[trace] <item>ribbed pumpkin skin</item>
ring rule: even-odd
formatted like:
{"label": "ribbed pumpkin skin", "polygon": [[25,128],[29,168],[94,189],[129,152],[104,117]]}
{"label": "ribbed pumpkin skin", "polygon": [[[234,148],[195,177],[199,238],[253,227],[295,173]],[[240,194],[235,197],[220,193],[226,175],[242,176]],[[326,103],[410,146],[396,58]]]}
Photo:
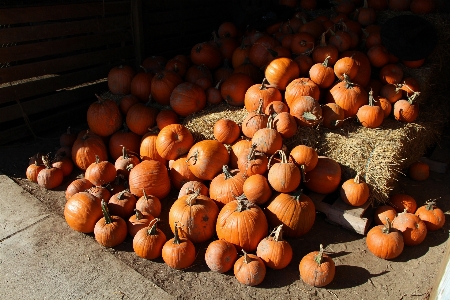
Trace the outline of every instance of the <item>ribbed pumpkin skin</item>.
{"label": "ribbed pumpkin skin", "polygon": [[264,100],[263,101],[263,105],[262,110],[263,108],[263,112],[269,104],[274,101],[282,102],[282,96],[279,90],[273,87],[269,87],[264,84],[255,84],[248,88],[245,94],[245,98],[244,103],[246,110],[250,112],[257,110],[259,105],[260,99]]}
{"label": "ribbed pumpkin skin", "polygon": [[238,209],[239,203],[236,199],[226,204],[221,210],[217,218],[216,231],[218,238],[229,242],[235,245],[239,249],[243,249],[246,251],[252,251],[256,250],[258,244],[268,233],[268,225],[267,220],[262,210],[256,205],[248,202],[247,209],[240,212]]}
{"label": "ribbed pumpkin skin", "polygon": [[175,88],[177,86],[183,82],[182,78],[176,73],[172,71],[165,70],[158,73],[153,77],[151,84],[151,95],[153,100],[160,104],[165,105],[169,105],[172,92]]}
{"label": "ribbed pumpkin skin", "polygon": [[280,90],[285,90],[288,84],[293,80],[299,77],[300,70],[298,64],[290,58],[281,57],[283,58],[277,58],[272,60],[266,68],[265,72],[265,76],[269,83],[276,86]]}
{"label": "ribbed pumpkin skin", "polygon": [[32,164],[31,164],[27,167],[26,174],[27,179],[33,182],[37,183],[37,177],[40,171],[44,169],[46,167],[42,165],[38,165],[34,163]]}
{"label": "ribbed pumpkin skin", "polygon": [[181,189],[183,185],[187,182],[192,181],[202,181],[202,180],[196,177],[190,170],[186,161],[187,157],[185,155],[169,163],[169,174],[171,179],[171,183],[173,184],[175,188],[180,189]]}
{"label": "ribbed pumpkin skin", "polygon": [[320,94],[320,90],[316,83],[314,83],[311,79],[307,78],[298,78],[294,80],[286,87],[285,98],[287,105],[290,107],[294,100],[301,96],[309,96],[313,98],[318,101]]}
{"label": "ribbed pumpkin skin", "polygon": [[116,67],[112,68],[108,74],[107,79],[108,83],[108,87],[113,94],[121,94],[123,95],[131,93],[131,81],[135,75],[135,71],[129,66],[121,66]]}
{"label": "ribbed pumpkin skin", "polygon": [[196,252],[194,244],[190,240],[186,238],[179,238],[179,243],[175,243],[176,238],[172,238],[166,242],[163,246],[162,251],[162,257],[165,263],[170,267],[176,269],[183,269],[188,267],[192,265],[195,260],[196,256]]}
{"label": "ribbed pumpkin skin", "polygon": [[235,246],[232,244],[223,240],[215,240],[209,244],[207,249],[205,253],[205,261],[207,265],[212,271],[220,273],[224,273],[228,271],[233,267],[238,255]]}
{"label": "ribbed pumpkin skin", "polygon": [[178,222],[178,226],[181,226],[187,238],[194,243],[199,243],[207,241],[213,236],[215,228],[215,222],[219,213],[219,210],[217,206],[209,197],[201,195],[196,196],[196,194],[188,194],[176,200],[173,204],[169,212],[169,223],[173,233],[175,229],[175,222]]}
{"label": "ribbed pumpkin skin", "polygon": [[397,229],[402,232],[405,245],[412,246],[422,243],[425,238],[427,234],[427,228],[425,222],[423,221],[417,216],[411,213],[399,213],[397,217],[392,221],[392,227]]}
{"label": "ribbed pumpkin skin", "polygon": [[337,84],[331,88],[330,92],[336,104],[340,106],[344,110],[344,114],[345,118],[352,117],[356,115],[360,107],[368,103],[369,98],[367,93],[361,86],[357,85],[348,84],[347,82],[343,81]]}
{"label": "ribbed pumpkin skin", "polygon": [[426,204],[423,206],[419,207],[415,213],[415,215],[419,217],[426,225],[428,231],[434,231],[438,230],[444,226],[445,222],[445,215],[443,211],[439,208],[432,204]]}
{"label": "ribbed pumpkin skin", "polygon": [[131,152],[138,153],[140,144],[141,138],[140,136],[130,131],[117,131],[110,137],[108,145],[109,153],[112,159],[116,160],[123,154],[122,150],[124,146],[126,148],[127,152]]}
{"label": "ribbed pumpkin skin", "polygon": [[322,156],[319,156],[317,165],[314,169],[310,171],[305,174],[305,183],[306,187],[312,191],[319,193],[326,194],[330,193],[337,189],[340,183],[341,177],[341,167],[337,162],[330,158]]}
{"label": "ribbed pumpkin skin", "polygon": [[229,175],[232,177],[229,177],[223,173],[218,175],[211,181],[209,190],[211,198],[221,206],[227,203],[235,200],[235,196],[240,196],[243,192],[243,185],[245,181],[244,174],[237,169],[233,170],[229,170]]}
{"label": "ribbed pumpkin skin", "polygon": [[136,234],[133,239],[133,249],[136,254],[140,257],[147,259],[155,259],[161,256],[162,248],[165,243],[166,243],[167,239],[164,233],[160,229],[156,228],[156,234],[149,234],[150,226],[149,227],[145,227],[139,230]]}
{"label": "ribbed pumpkin skin", "polygon": [[205,140],[197,143],[192,146],[187,156],[189,168],[194,175],[198,178],[204,180],[212,180],[222,169],[223,165],[228,165],[229,159],[229,155],[227,150],[223,144],[215,140]]}
{"label": "ribbed pumpkin skin", "polygon": [[156,141],[156,149],[161,157],[165,158],[167,160],[173,160],[187,153],[194,143],[194,139],[190,131],[184,126],[180,124],[171,124],[163,128],[158,134]]}
{"label": "ribbed pumpkin skin", "polygon": [[157,136],[155,133],[149,132],[143,136],[140,143],[139,152],[140,156],[142,160],[155,160],[160,162],[165,165],[167,164],[167,160],[166,159],[161,157],[157,150]]}
{"label": "ribbed pumpkin skin", "polygon": [[68,200],[75,194],[81,192],[83,192],[88,189],[92,187],[93,185],[90,181],[84,178],[78,178],[80,179],[76,179],[70,183],[66,190],[65,195],[66,200]]}
{"label": "ribbed pumpkin skin", "polygon": [[[250,286],[255,286],[259,284],[264,280],[266,273],[266,268],[264,262],[260,258],[253,254],[246,254],[237,260],[234,266],[234,272],[235,276],[240,283]],[[250,263],[246,263],[245,261],[246,255]]]}
{"label": "ribbed pumpkin skin", "polygon": [[282,269],[286,267],[292,260],[293,252],[291,245],[286,241],[281,239],[277,240],[274,236],[269,236],[260,241],[257,248],[256,252],[257,256],[261,258],[268,267],[274,269]]}
{"label": "ribbed pumpkin skin", "polygon": [[270,184],[275,191],[280,192],[287,193],[291,192],[296,189],[299,185],[301,180],[301,173],[298,167],[294,163],[290,163],[286,162],[285,163],[281,162],[282,163],[276,163],[270,168],[267,176]]}
{"label": "ribbed pumpkin skin", "polygon": [[66,203],[64,211],[64,216],[67,223],[72,229],[79,232],[88,233],[93,233],[95,225],[98,220],[102,218],[103,214],[101,208],[101,204],[100,199],[86,192],[81,192],[72,196]]}
{"label": "ribbed pumpkin skin", "polygon": [[315,208],[314,204],[310,198],[303,194],[296,195],[295,193],[290,194],[280,193],[275,195],[265,210],[268,221],[271,227],[275,227],[283,224],[283,235],[291,237],[298,237],[307,233],[312,227],[315,221]]}
{"label": "ribbed pumpkin skin", "polygon": [[398,257],[402,252],[404,248],[403,236],[399,231],[395,229],[391,229],[390,232],[382,232],[386,229],[385,225],[377,225],[370,230],[367,234],[366,241],[367,246],[370,252],[376,256],[383,259],[392,259]]}
{"label": "ribbed pumpkin skin", "polygon": [[136,209],[140,211],[143,214],[150,214],[154,217],[156,218],[160,215],[161,211],[161,204],[160,200],[156,197],[152,195],[147,195],[139,198],[136,203]]}
{"label": "ribbed pumpkin skin", "polygon": [[248,177],[245,181],[243,187],[243,192],[246,196],[249,201],[258,205],[261,205],[267,202],[270,198],[272,194],[272,190],[269,185],[266,177],[259,174],[255,174]]}
{"label": "ribbed pumpkin skin", "polygon": [[151,84],[153,77],[154,76],[150,73],[144,72],[140,72],[133,77],[131,84],[131,94],[138,98],[141,102],[145,102],[144,103],[148,101],[151,93]]}
{"label": "ribbed pumpkin skin", "polygon": [[201,110],[206,106],[206,95],[203,89],[198,85],[194,83],[185,82],[178,85],[173,91],[170,98],[170,105],[175,112],[179,115],[185,117]]}
{"label": "ribbed pumpkin skin", "polygon": [[143,196],[143,188],[146,194],[155,196],[160,199],[164,198],[169,194],[171,185],[167,169],[164,165],[157,161],[151,160],[143,161],[132,169],[129,176],[129,185],[131,193],[139,197]]}
{"label": "ribbed pumpkin skin", "polygon": [[91,182],[96,186],[100,186],[112,182],[116,178],[117,172],[114,165],[108,161],[100,161],[92,164],[87,168],[85,174],[85,178]]}
{"label": "ribbed pumpkin skin", "polygon": [[281,135],[275,129],[269,128],[262,128],[255,132],[252,138],[252,144],[256,144],[256,150],[264,153],[268,155],[271,155],[282,148],[283,141]]}
{"label": "ribbed pumpkin skin", "polygon": [[366,203],[369,197],[370,193],[368,185],[364,182],[357,181],[354,179],[347,179],[342,185],[340,191],[340,195],[342,200],[346,203],[353,206],[360,206]]}
{"label": "ribbed pumpkin skin", "polygon": [[93,135],[86,134],[82,137],[77,139],[74,144],[72,148],[72,159],[76,166],[82,170],[86,170],[89,166],[96,161],[96,155],[98,155],[100,161],[107,161],[108,157],[106,146],[101,138]]}
{"label": "ribbed pumpkin skin", "polygon": [[126,222],[119,216],[111,216],[112,223],[106,224],[106,220],[103,216],[96,224],[94,230],[95,239],[96,239],[98,243],[105,247],[114,247],[120,244],[124,241],[128,234]]}
{"label": "ribbed pumpkin skin", "polygon": [[99,98],[99,101],[92,103],[89,107],[87,111],[87,122],[90,129],[92,133],[105,137],[111,135],[115,132],[119,130],[122,125],[122,115],[118,106],[113,100],[107,99],[103,99]]}
{"label": "ribbed pumpkin skin", "polygon": [[315,251],[310,253],[303,257],[301,261],[299,266],[300,274],[302,280],[309,285],[317,287],[322,287],[328,285],[334,279],[335,271],[335,265],[333,260],[327,255],[323,253],[323,259],[320,265],[315,261],[315,257],[319,254],[319,251]]}
{"label": "ribbed pumpkin skin", "polygon": [[137,103],[131,107],[128,111],[126,118],[126,123],[129,129],[133,132],[137,134],[142,136],[148,132],[149,128],[152,128],[155,124],[156,120],[156,116],[158,112],[156,108],[150,107],[142,103]]}
{"label": "ribbed pumpkin skin", "polygon": [[304,172],[308,172],[312,170],[316,167],[318,160],[318,155],[317,151],[313,148],[305,145],[297,145],[291,150],[290,155],[290,159],[293,159],[295,163],[299,166],[304,166]]}

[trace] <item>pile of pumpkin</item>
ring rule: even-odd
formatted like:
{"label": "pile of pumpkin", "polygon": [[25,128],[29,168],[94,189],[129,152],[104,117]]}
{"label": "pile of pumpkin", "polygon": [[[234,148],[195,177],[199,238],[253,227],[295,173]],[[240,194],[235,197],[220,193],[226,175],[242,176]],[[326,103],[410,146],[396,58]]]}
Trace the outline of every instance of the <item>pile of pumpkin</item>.
{"label": "pile of pumpkin", "polygon": [[[236,277],[245,284],[256,285],[264,280],[265,266],[277,269],[284,268],[292,259],[292,250],[282,236],[298,237],[310,231],[315,219],[314,203],[301,191],[302,185],[311,191],[326,194],[340,188],[342,199],[351,205],[360,206],[369,198],[369,189],[358,175],[341,185],[341,170],[339,164],[327,157],[319,157],[314,148],[299,144],[288,154],[282,140],[294,135],[298,126],[316,126],[339,127],[346,119],[357,116],[364,127],[377,127],[389,113],[393,102],[395,118],[404,121],[414,121],[418,111],[413,101],[419,92],[417,82],[411,78],[405,78],[394,57],[383,51],[385,59],[383,64],[369,55],[371,47],[379,47],[379,26],[357,23],[341,13],[332,19],[322,16],[308,22],[303,21],[308,15],[298,12],[291,19],[263,32],[248,31],[238,40],[238,29],[230,22],[223,23],[212,41],[200,43],[193,47],[190,56],[178,55],[167,61],[162,57],[149,57],[142,64],[143,72],[136,73],[129,65],[113,68],[108,75],[108,86],[113,94],[125,95],[118,104],[112,100],[100,98],[90,106],[87,113],[88,130],[82,132],[73,139],[68,156],[78,168],[85,171],[84,178],[74,180],[66,190],[65,218],[70,227],[81,232],[93,232],[97,241],[104,246],[112,247],[121,243],[128,233],[133,237],[133,247],[138,256],[151,259],[161,256],[170,267],[181,269],[191,266],[195,258],[195,243],[208,241],[216,234],[220,240],[211,243],[204,258],[212,271],[225,272],[234,266]],[[180,118],[202,110],[207,104],[214,105],[224,101],[233,106],[244,106],[249,111],[241,127],[231,120],[220,120],[214,126],[215,140],[206,140],[195,143],[191,132],[180,123]],[[328,284],[334,276],[334,263],[321,251],[305,256],[299,266],[302,279],[309,284],[320,286]],[[173,204],[167,221],[176,237],[168,241],[157,225],[161,205],[173,186],[180,191],[179,198]],[[369,54],[351,49],[358,45],[363,25],[368,35],[364,41]],[[380,69],[381,79],[370,79],[372,65]],[[52,188],[61,183],[62,179],[43,187]],[[244,256],[237,260],[237,249],[244,251]],[[329,102],[321,107],[319,100]],[[274,229],[267,237],[269,226]],[[312,259],[312,267],[306,264]],[[256,255],[246,253],[255,251]]]}

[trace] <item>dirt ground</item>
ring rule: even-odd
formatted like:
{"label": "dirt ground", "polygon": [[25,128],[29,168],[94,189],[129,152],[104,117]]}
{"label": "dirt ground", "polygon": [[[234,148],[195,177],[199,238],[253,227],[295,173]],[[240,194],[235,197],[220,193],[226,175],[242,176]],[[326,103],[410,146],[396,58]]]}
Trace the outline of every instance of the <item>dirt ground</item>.
{"label": "dirt ground", "polygon": [[[204,261],[204,254],[208,243],[195,245],[198,253],[195,265],[185,270],[172,270],[160,259],[152,261],[139,258],[133,253],[132,240],[129,236],[124,243],[113,249],[106,249],[141,274],[172,295],[180,299],[367,299],[428,299],[432,287],[446,249],[450,226],[450,171],[445,174],[431,173],[429,179],[423,182],[415,182],[404,176],[400,178],[396,191],[411,194],[421,206],[428,199],[439,198],[438,204],[446,214],[447,221],[443,229],[435,232],[429,232],[424,242],[416,247],[406,247],[398,258],[388,261],[377,258],[367,250],[364,236],[349,231],[327,222],[323,214],[317,213],[316,221],[311,231],[301,238],[287,239],[294,249],[294,257],[288,267],[282,270],[267,270],[267,275],[262,284],[256,287],[248,287],[240,284],[234,277],[232,270],[225,274],[210,272]],[[82,172],[75,170],[70,177],[65,178],[63,185],[54,190],[48,191],[25,179],[25,173],[28,163],[28,158],[39,151],[46,152],[55,151],[59,144],[59,135],[65,130],[61,129],[41,135],[42,139],[21,141],[7,146],[0,146],[0,170],[41,201],[55,213],[62,215],[65,203],[64,191],[69,183]],[[334,259],[336,266],[336,274],[333,282],[325,288],[313,288],[300,281],[298,265],[302,257],[312,251],[317,250],[322,242],[327,253]],[[435,151],[432,158],[446,162],[450,162],[450,130],[447,129]],[[179,191],[173,191],[163,202],[162,220],[167,220],[168,212]],[[161,222],[161,228],[169,238],[173,236],[167,223]],[[85,124],[74,126],[78,130],[85,129]],[[93,235],[89,235],[94,244]]]}

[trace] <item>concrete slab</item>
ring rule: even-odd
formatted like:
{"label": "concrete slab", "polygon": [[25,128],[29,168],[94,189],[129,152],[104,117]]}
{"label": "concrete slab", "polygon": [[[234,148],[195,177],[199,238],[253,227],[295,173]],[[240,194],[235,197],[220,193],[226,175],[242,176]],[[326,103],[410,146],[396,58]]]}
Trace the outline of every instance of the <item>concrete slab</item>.
{"label": "concrete slab", "polygon": [[0,245],[0,292],[2,299],[152,299],[172,299],[171,296],[108,252],[90,236],[71,230],[61,216],[51,215],[2,241]]}
{"label": "concrete slab", "polygon": [[29,193],[23,189],[7,176],[0,172],[0,220],[2,220],[0,226],[0,241],[8,237],[13,234],[22,230],[49,216],[49,213],[43,204]]}

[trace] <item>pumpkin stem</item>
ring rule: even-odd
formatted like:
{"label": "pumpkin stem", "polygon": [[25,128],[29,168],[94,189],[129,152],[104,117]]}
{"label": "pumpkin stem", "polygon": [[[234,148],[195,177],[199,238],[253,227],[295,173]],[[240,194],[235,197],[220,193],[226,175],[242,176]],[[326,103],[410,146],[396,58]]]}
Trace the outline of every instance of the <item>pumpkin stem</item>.
{"label": "pumpkin stem", "polygon": [[360,173],[357,173],[354,179],[354,183],[359,184],[361,181],[361,177]]}
{"label": "pumpkin stem", "polygon": [[344,80],[344,81],[346,84],[345,88],[348,89],[352,88],[355,84],[350,81],[350,79],[346,73],[343,74]]}
{"label": "pumpkin stem", "polygon": [[249,264],[251,261],[251,260],[247,253],[243,248],[242,251],[244,254],[244,262],[245,264]]}
{"label": "pumpkin stem", "polygon": [[223,173],[225,176],[225,178],[226,180],[231,178],[233,177],[229,170],[229,169],[228,165],[225,165],[222,167]]}
{"label": "pumpkin stem", "polygon": [[150,235],[156,235],[158,234],[157,230],[157,226],[156,224],[161,220],[158,218],[156,218],[150,222],[149,225],[150,228],[147,230],[147,234]]}
{"label": "pumpkin stem", "polygon": [[69,125],[66,132],[67,134],[71,134],[71,128]]}
{"label": "pumpkin stem", "polygon": [[94,94],[98,101],[98,103],[102,103],[104,101],[102,97],[101,98],[98,94]]}
{"label": "pumpkin stem", "polygon": [[95,155],[96,161],[95,163],[98,164],[100,161],[100,159],[98,155]]}
{"label": "pumpkin stem", "polygon": [[386,222],[385,226],[382,230],[383,233],[387,234],[391,232],[391,222],[389,218],[387,216],[386,218]]}
{"label": "pumpkin stem", "polygon": [[241,195],[235,198],[238,202],[238,206],[235,211],[242,212],[249,209],[249,205],[251,204],[247,199],[245,195],[246,194],[241,194]]}
{"label": "pumpkin stem", "polygon": [[127,159],[129,158],[126,150],[126,147],[122,145],[122,155],[123,159]]}
{"label": "pumpkin stem", "polygon": [[107,224],[111,224],[112,222],[112,220],[108,209],[107,204],[103,198],[101,201],[101,206],[103,214],[105,219],[105,223]]}
{"label": "pumpkin stem", "polygon": [[274,240],[278,242],[279,241],[283,241],[282,234],[282,230],[283,224],[280,225],[274,229]]}
{"label": "pumpkin stem", "polygon": [[300,169],[301,174],[302,178],[302,180],[305,184],[306,182],[305,169],[305,165],[303,164],[302,164],[299,169]]}
{"label": "pumpkin stem", "polygon": [[373,96],[373,92],[372,88],[369,92],[369,106],[374,106],[374,105],[375,100]]}
{"label": "pumpkin stem", "polygon": [[323,250],[324,252],[323,246],[324,245],[320,244],[320,248],[319,252],[314,258],[315,262],[320,266],[322,262],[323,258]]}
{"label": "pumpkin stem", "polygon": [[263,114],[263,109],[262,111],[263,103],[263,99],[261,98],[260,97],[258,107],[256,111],[256,114],[260,114],[259,115]]}
{"label": "pumpkin stem", "polygon": [[173,244],[180,244],[181,242],[179,237],[178,228],[179,227],[178,222],[175,222],[174,231],[174,237]]}
{"label": "pumpkin stem", "polygon": [[321,64],[325,67],[329,67],[328,66],[329,59],[332,58],[328,55],[325,59],[323,63]]}
{"label": "pumpkin stem", "polygon": [[220,88],[220,86],[222,82],[223,78],[219,80],[219,81],[215,87],[215,89],[219,90]]}
{"label": "pumpkin stem", "polygon": [[47,169],[51,169],[52,167],[49,156],[51,155],[49,154],[45,155],[42,155],[42,161],[44,165]]}
{"label": "pumpkin stem", "polygon": [[408,103],[409,101],[412,105],[413,103],[420,94],[420,92],[416,92],[418,91],[414,92],[409,98],[408,96]]}
{"label": "pumpkin stem", "polygon": [[269,115],[268,118],[267,125],[266,127],[270,129],[274,129],[274,117],[271,115]]}
{"label": "pumpkin stem", "polygon": [[440,198],[440,197],[436,199],[433,199],[426,201],[425,206],[426,210],[431,211],[435,208],[436,208],[436,200]]}
{"label": "pumpkin stem", "polygon": [[200,194],[200,190],[198,189],[194,191],[194,193],[189,194],[188,198],[186,199],[186,203],[190,206],[194,205],[196,204],[196,200],[197,198]]}
{"label": "pumpkin stem", "polygon": [[189,166],[189,163],[192,158],[194,161],[192,165],[195,165],[197,163],[198,155],[198,150],[197,150],[186,160],[186,164],[187,162]]}
{"label": "pumpkin stem", "polygon": [[327,46],[326,41],[326,35],[325,37],[326,33],[331,29],[329,29],[321,35],[321,37],[320,41],[319,46],[323,47]]}
{"label": "pumpkin stem", "polygon": [[143,216],[142,212],[137,209],[134,209],[136,218],[137,220],[141,220],[144,216]]}
{"label": "pumpkin stem", "polygon": [[271,162],[273,157],[278,154],[281,160],[281,163],[288,163],[285,152],[282,150],[277,150],[274,154],[273,153],[269,159],[268,164],[268,169],[270,169]]}
{"label": "pumpkin stem", "polygon": [[256,143],[252,143],[247,157],[247,162],[251,161],[253,158],[254,160],[254,157],[256,152],[255,148],[256,150],[257,145]]}
{"label": "pumpkin stem", "polygon": [[124,190],[120,192],[119,193],[117,197],[119,200],[124,200],[124,196],[125,192],[127,192],[126,188],[125,190]]}
{"label": "pumpkin stem", "polygon": [[261,90],[265,90],[266,88],[266,83],[268,83],[267,79],[265,78],[263,78],[262,83],[259,89]]}

